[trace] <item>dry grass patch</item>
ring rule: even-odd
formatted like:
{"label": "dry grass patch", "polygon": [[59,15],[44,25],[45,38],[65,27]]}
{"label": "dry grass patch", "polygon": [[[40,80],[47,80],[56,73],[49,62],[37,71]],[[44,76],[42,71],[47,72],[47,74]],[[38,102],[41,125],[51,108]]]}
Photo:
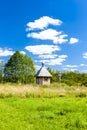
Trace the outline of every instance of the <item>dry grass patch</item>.
{"label": "dry grass patch", "polygon": [[80,87],[74,86],[70,87],[68,86],[64,87],[66,86],[63,87],[62,85],[59,87],[55,87],[49,86],[45,87],[30,85],[15,85],[1,84],[0,87],[0,96],[1,98],[8,97],[24,97],[22,98],[31,97],[49,97],[47,98],[56,97],[65,97],[69,96],[80,97],[86,97],[87,95],[87,87]]}

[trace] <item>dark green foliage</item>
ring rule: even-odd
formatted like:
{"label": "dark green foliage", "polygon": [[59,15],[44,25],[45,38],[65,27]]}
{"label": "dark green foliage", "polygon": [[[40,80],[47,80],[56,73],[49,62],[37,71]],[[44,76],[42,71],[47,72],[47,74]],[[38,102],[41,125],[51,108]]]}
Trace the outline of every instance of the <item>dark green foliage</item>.
{"label": "dark green foliage", "polygon": [[[73,72],[69,71],[71,72],[62,72],[61,78],[61,82],[66,84],[70,86],[87,86],[87,74],[84,73],[84,74],[77,72]],[[58,76],[59,72],[58,70],[54,70],[50,68],[48,68],[48,70],[51,74],[52,75],[51,82],[54,83],[52,82],[57,82],[58,84],[59,80],[59,74]]]}
{"label": "dark green foliage", "polygon": [[63,82],[69,85],[70,86],[83,86],[81,85],[87,86],[87,74],[82,74],[78,72],[66,72],[62,74],[62,82]]}
{"label": "dark green foliage", "polygon": [[77,85],[77,74],[74,72],[66,72],[62,74],[62,82],[63,82],[69,85],[70,86],[75,85],[73,86]]}
{"label": "dark green foliage", "polygon": [[0,60],[0,83],[4,82],[3,81],[3,72],[4,64],[3,60]]}
{"label": "dark green foliage", "polygon": [[0,69],[0,83],[3,81],[2,72]]}
{"label": "dark green foliage", "polygon": [[81,86],[82,85],[87,87],[87,81],[83,81],[85,82],[82,82]]}
{"label": "dark green foliage", "polygon": [[35,69],[34,64],[31,58],[26,55],[21,54],[19,51],[16,51],[11,57],[7,64],[5,65],[4,72],[4,78],[6,82],[10,82],[21,83],[33,83],[35,80],[34,76],[35,74]]}
{"label": "dark green foliage", "polygon": [[58,75],[59,71],[58,70],[54,70],[50,68],[48,68],[49,73],[50,72],[52,76],[51,80],[52,84],[54,82],[59,82],[59,78]]}
{"label": "dark green foliage", "polygon": [[81,85],[86,86],[87,86],[87,74],[82,74],[82,78]]}

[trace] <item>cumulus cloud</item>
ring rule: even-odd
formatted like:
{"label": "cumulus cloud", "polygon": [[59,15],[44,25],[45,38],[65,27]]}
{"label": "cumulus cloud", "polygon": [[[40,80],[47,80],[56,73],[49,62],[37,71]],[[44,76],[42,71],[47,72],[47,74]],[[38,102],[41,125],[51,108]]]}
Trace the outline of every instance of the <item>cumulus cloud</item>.
{"label": "cumulus cloud", "polygon": [[0,48],[0,56],[9,56],[13,55],[14,51],[13,51],[9,48],[4,48],[6,49]]}
{"label": "cumulus cloud", "polygon": [[[39,62],[43,62],[50,65],[62,65],[63,61],[65,61],[68,56],[66,55],[62,55],[58,56],[58,51],[60,51],[61,50],[59,46],[59,44],[63,44],[64,43],[69,42],[69,44],[74,44],[78,42],[79,40],[79,39],[72,37],[71,37],[69,41],[68,36],[68,34],[65,34],[64,31],[59,30],[52,28],[53,27],[48,25],[60,26],[63,22],[62,21],[58,19],[54,19],[50,17],[46,16],[44,16],[32,22],[28,22],[27,25],[27,30],[26,28],[27,33],[27,37],[30,38],[41,40],[45,40],[52,41],[51,45],[36,45],[30,46],[30,45],[25,47],[25,49],[32,53],[33,55],[37,55],[37,59],[39,59]],[[75,66],[74,66],[70,67],[70,65],[66,67],[66,68],[70,69],[68,68],[72,69],[72,67],[75,69],[76,69]]]}
{"label": "cumulus cloud", "polygon": [[69,36],[67,34],[63,34],[61,35],[56,37],[56,40],[55,38],[54,43],[58,43],[61,44],[69,41],[67,40],[69,39],[65,38]]}
{"label": "cumulus cloud", "polygon": [[19,52],[25,55],[27,53],[25,51],[21,51]]}
{"label": "cumulus cloud", "polygon": [[80,66],[74,65],[65,65],[63,68],[64,71],[70,71],[75,72],[73,71],[78,71],[78,67]]}
{"label": "cumulus cloud", "polygon": [[86,52],[84,53],[83,54],[83,58],[87,59],[87,52]]}
{"label": "cumulus cloud", "polygon": [[[57,46],[51,45],[36,45],[32,46],[27,46],[24,48],[35,55],[38,55],[38,58],[40,58],[40,61],[39,62],[43,62],[47,64],[48,65],[62,65],[62,62],[65,61],[68,56],[66,55],[59,55],[59,57],[56,53],[56,51],[59,51],[61,49]],[[34,62],[38,62],[37,60]]]}
{"label": "cumulus cloud", "polygon": [[53,59],[57,57],[57,55],[55,54],[47,54],[43,55],[39,55],[39,58],[46,59]]}
{"label": "cumulus cloud", "polygon": [[74,44],[80,41],[78,40],[80,39],[75,38],[72,37],[72,39],[71,37],[69,42],[70,44]]}
{"label": "cumulus cloud", "polygon": [[64,59],[68,57],[67,55],[60,55],[59,57],[60,59]]}
{"label": "cumulus cloud", "polygon": [[68,39],[64,38],[68,36],[67,34],[62,34],[62,33],[60,30],[59,32],[53,29],[46,29],[46,30],[38,32],[39,33],[36,32],[28,33],[27,36],[28,37],[34,38],[42,40],[52,40],[54,44],[55,43],[56,45],[56,43],[60,43],[60,44],[68,41]]}
{"label": "cumulus cloud", "polygon": [[68,56],[66,55],[62,55],[60,56],[56,57],[58,58],[51,59],[47,60],[49,59],[45,60],[47,59],[43,60],[39,61],[42,62],[43,62],[47,64],[48,65],[62,65],[62,64],[66,59]]}
{"label": "cumulus cloud", "polygon": [[52,54],[52,52],[59,51],[60,51],[60,48],[58,46],[50,45],[34,45],[32,46],[26,46],[25,49],[32,53],[37,55],[48,54]]}
{"label": "cumulus cloud", "polygon": [[37,29],[44,29],[48,27],[48,25],[51,25],[49,24],[54,25],[61,25],[62,23],[62,21],[58,19],[54,19],[50,17],[46,16],[45,16],[41,17],[41,18],[36,20],[33,22],[28,22],[27,25],[27,30],[26,28],[27,31]]}
{"label": "cumulus cloud", "polygon": [[79,70],[76,68],[63,68],[64,71],[69,71],[69,72],[71,71],[74,72]]}
{"label": "cumulus cloud", "polygon": [[80,64],[81,67],[87,67],[87,64]]}
{"label": "cumulus cloud", "polygon": [[38,38],[36,39],[46,40],[50,40],[48,39],[52,40],[56,40],[57,36],[62,33],[60,32],[55,31],[57,30],[52,29],[49,29],[42,31],[38,33],[31,33],[27,34],[27,37]]}
{"label": "cumulus cloud", "polygon": [[64,67],[71,68],[77,68],[79,66],[75,65],[67,65]]}

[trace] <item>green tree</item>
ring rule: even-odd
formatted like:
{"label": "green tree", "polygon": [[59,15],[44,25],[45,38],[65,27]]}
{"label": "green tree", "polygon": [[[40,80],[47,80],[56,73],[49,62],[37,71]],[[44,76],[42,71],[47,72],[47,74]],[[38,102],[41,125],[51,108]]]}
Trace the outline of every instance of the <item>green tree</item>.
{"label": "green tree", "polygon": [[3,60],[0,60],[0,83],[3,82],[3,74],[4,62]]}
{"label": "green tree", "polygon": [[4,71],[4,78],[6,82],[10,82],[21,83],[33,83],[35,80],[35,76],[34,78],[35,74],[35,68],[34,63],[31,58],[26,55],[22,54],[18,51],[16,51],[11,57],[5,66]]}
{"label": "green tree", "polygon": [[54,82],[59,82],[59,78],[58,75],[59,71],[57,70],[53,70],[55,69],[48,68],[48,70],[51,74],[52,76],[51,80],[52,84]]}
{"label": "green tree", "polygon": [[78,72],[64,72],[62,75],[62,82],[63,82],[71,86],[79,86],[83,85],[87,86],[87,74],[83,74]]}
{"label": "green tree", "polygon": [[82,86],[86,86],[87,88],[87,74],[82,74],[81,79],[81,84]]}

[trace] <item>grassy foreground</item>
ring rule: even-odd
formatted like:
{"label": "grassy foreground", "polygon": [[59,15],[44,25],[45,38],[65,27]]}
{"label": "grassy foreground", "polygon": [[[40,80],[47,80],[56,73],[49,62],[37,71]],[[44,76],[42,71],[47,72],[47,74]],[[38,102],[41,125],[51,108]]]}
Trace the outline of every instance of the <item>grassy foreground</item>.
{"label": "grassy foreground", "polygon": [[19,98],[13,97],[11,98],[0,98],[0,130],[87,130],[87,98],[78,98],[74,97],[68,98],[70,97],[49,98]]}
{"label": "grassy foreground", "polygon": [[75,86],[69,87],[64,84],[60,84],[54,83],[56,84],[52,84],[49,86],[45,86],[47,85],[42,86],[24,85],[0,84],[0,130],[87,130],[87,87],[81,86],[83,87]]}

